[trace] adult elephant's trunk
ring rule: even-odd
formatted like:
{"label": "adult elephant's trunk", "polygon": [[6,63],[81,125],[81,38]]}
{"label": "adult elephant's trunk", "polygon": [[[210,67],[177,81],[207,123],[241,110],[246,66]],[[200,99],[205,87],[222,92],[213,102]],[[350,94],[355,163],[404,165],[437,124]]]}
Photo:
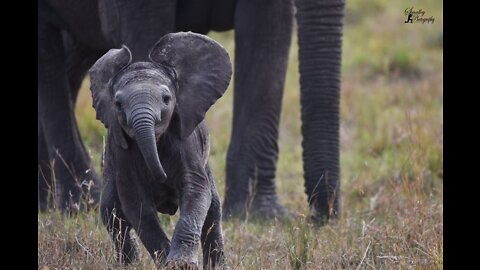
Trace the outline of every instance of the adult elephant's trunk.
{"label": "adult elephant's trunk", "polygon": [[305,186],[313,219],[322,223],[328,219],[338,217],[340,200],[339,193],[340,188],[339,143],[339,110],[341,58],[344,5],[344,0],[296,0],[299,44],[300,82],[301,88],[303,151]]}
{"label": "adult elephant's trunk", "polygon": [[155,123],[153,115],[149,111],[148,109],[137,109],[143,111],[132,116],[132,122],[136,140],[140,150],[148,167],[153,174],[155,178],[161,180],[162,182],[166,180],[166,174],[160,162],[157,151],[154,128]]}

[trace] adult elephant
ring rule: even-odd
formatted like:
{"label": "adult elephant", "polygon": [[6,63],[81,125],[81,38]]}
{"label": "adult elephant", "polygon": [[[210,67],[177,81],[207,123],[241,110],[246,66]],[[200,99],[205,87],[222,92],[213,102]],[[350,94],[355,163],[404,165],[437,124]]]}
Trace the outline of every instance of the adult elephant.
{"label": "adult elephant", "polygon": [[[227,174],[224,205],[224,217],[245,216],[250,201],[253,214],[265,217],[283,217],[287,212],[278,202],[275,185],[276,164],[278,155],[278,127],[294,14],[293,0],[117,0],[66,1],[62,0],[39,0],[39,116],[43,124],[39,126],[45,140],[49,160],[64,152],[63,159],[75,167],[75,172],[81,172],[90,167],[88,159],[75,160],[75,155],[87,156],[80,141],[73,116],[73,104],[67,100],[76,94],[77,89],[69,90],[69,81],[79,81],[75,76],[83,76],[86,69],[76,66],[72,76],[65,71],[67,50],[76,51],[62,45],[60,30],[64,29],[87,51],[84,55],[92,58],[110,48],[125,44],[131,49],[136,61],[147,60],[148,50],[163,34],[178,31],[192,31],[204,34],[211,30],[220,31],[235,29],[235,57],[234,106],[232,134],[227,156]],[[303,152],[305,187],[313,219],[320,222],[339,215],[339,96],[344,0],[297,0],[295,4],[298,25],[302,118]],[[55,174],[67,183],[76,183],[69,175],[56,166]],[[69,205],[63,200],[62,205]]]}

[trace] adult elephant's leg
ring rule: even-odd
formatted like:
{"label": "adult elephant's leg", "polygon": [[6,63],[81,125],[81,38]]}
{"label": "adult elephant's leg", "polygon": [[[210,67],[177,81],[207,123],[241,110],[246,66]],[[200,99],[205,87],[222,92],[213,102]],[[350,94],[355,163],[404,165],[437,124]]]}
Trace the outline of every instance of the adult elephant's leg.
{"label": "adult elephant's leg", "polygon": [[[72,107],[75,108],[76,100],[82,83],[88,70],[95,62],[99,58],[107,51],[93,50],[76,41],[71,37],[67,37],[69,42],[65,42],[66,37],[64,32],[64,44],[66,51],[66,71],[68,79],[70,92],[70,98],[72,103]],[[90,202],[91,205],[98,203],[100,197],[101,181],[92,165],[90,169],[84,178],[86,180],[82,186],[83,193],[88,194],[92,200]],[[82,140],[78,141],[82,149],[80,153],[83,157],[83,159],[88,160],[91,164],[90,157]],[[75,118],[73,123],[76,133],[75,137],[82,138]],[[89,180],[93,180],[93,186],[89,185]]]}
{"label": "adult elephant's leg", "polygon": [[339,109],[342,36],[344,8],[344,0],[297,0],[297,19],[298,23],[301,96],[302,114],[303,154],[305,177],[305,186],[310,206],[312,218],[321,223],[331,218],[338,217],[340,200],[339,131]]}
{"label": "adult elephant's leg", "polygon": [[75,131],[75,127],[73,111],[73,106],[69,96],[68,82],[65,70],[65,59],[64,50],[61,37],[60,30],[54,26],[44,21],[39,18],[38,27],[38,108],[43,132],[48,149],[49,158],[53,160],[55,178],[57,185],[57,198],[58,206],[64,213],[78,208],[79,202],[82,192],[80,185],[87,175],[89,171],[89,161],[82,153],[83,149],[80,143],[80,139]]}
{"label": "adult elephant's leg", "polygon": [[[81,84],[88,68],[94,63],[97,58],[102,55],[98,52],[92,51],[73,39],[67,32],[62,32],[63,36],[64,44],[66,51],[66,65],[69,84],[71,102],[75,104],[76,98],[80,89]],[[43,212],[50,206],[51,195],[54,190],[52,181],[50,158],[48,154],[48,146],[45,140],[41,122],[41,118],[38,121],[38,166],[39,192],[38,196],[39,202],[39,210]],[[93,188],[92,196],[96,202],[99,196],[99,182],[94,171],[92,171],[93,180],[95,184]],[[81,144],[86,159],[89,159],[88,154],[82,142]],[[76,128],[79,138],[78,128]]]}
{"label": "adult elephant's leg", "polygon": [[50,163],[47,146],[44,136],[41,123],[41,119],[38,119],[38,141],[37,148],[38,160],[38,201],[39,211],[44,212],[50,207],[51,199],[51,195],[54,190],[53,187]]}
{"label": "adult elephant's leg", "polygon": [[278,128],[288,55],[291,39],[293,12],[291,0],[273,1],[261,1],[239,0],[236,7],[235,20],[235,76],[234,109],[232,135],[227,157],[227,168],[226,191],[223,209],[225,219],[232,215],[244,216],[251,202],[255,205],[252,210],[264,217],[282,216],[286,213],[284,209],[278,202],[275,187],[275,176],[278,153]]}

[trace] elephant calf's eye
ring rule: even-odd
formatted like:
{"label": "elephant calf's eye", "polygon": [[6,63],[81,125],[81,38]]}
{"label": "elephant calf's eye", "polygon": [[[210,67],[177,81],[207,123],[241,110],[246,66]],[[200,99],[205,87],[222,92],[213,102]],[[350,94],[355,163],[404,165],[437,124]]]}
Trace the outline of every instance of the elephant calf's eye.
{"label": "elephant calf's eye", "polygon": [[121,111],[122,110],[122,106],[120,102],[119,101],[115,101],[115,106],[117,110]]}
{"label": "elephant calf's eye", "polygon": [[167,95],[166,95],[162,97],[164,104],[168,105],[171,100],[171,96]]}

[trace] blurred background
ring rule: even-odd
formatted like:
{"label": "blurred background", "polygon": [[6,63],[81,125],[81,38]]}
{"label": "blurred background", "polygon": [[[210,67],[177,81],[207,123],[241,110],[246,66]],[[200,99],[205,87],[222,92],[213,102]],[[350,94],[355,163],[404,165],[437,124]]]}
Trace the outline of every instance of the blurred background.
{"label": "blurred background", "polygon": [[[364,269],[375,268],[443,268],[443,31],[443,2],[438,0],[404,1],[369,0],[347,0],[343,44],[341,103],[341,175],[342,217],[338,223],[316,229],[304,220],[309,211],[304,187],[302,158],[297,35],[293,35],[290,52],[280,125],[280,153],[277,168],[277,190],[281,203],[301,217],[293,222],[265,224],[230,220],[223,224],[228,262],[233,269],[327,269],[350,268]],[[92,269],[114,264],[112,247],[105,230],[96,215],[85,213],[67,221],[57,213],[39,214],[39,266],[60,267],[74,264],[81,268]],[[211,152],[210,161],[220,195],[223,200],[226,154],[231,132],[233,81],[226,93],[208,112],[207,119],[211,134]],[[83,138],[98,172],[106,129],[95,118],[89,87],[89,79],[85,78],[76,107],[77,120]],[[406,24],[405,8],[423,9],[426,17],[434,16],[435,22]],[[208,34],[226,48],[234,62],[234,31]],[[144,249],[141,259],[135,267],[148,269],[153,266]],[[176,218],[162,216],[162,221],[171,236]]]}

